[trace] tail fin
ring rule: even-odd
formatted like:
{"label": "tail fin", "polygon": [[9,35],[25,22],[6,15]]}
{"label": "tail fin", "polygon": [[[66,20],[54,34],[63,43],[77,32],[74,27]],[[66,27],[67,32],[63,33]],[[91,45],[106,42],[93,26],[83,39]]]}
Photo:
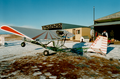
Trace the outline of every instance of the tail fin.
{"label": "tail fin", "polygon": [[96,39],[89,48],[91,48],[86,51],[91,52],[93,52],[100,53],[104,55],[106,55],[107,51],[107,42],[108,38],[106,37],[100,36],[99,35]]}

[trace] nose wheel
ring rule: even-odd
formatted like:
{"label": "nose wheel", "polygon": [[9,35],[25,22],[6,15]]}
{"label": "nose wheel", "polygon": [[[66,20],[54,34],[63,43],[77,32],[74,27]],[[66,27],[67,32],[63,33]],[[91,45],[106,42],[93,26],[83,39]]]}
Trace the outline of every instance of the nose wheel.
{"label": "nose wheel", "polygon": [[49,51],[47,50],[46,49],[43,53],[43,55],[48,56],[49,55]]}
{"label": "nose wheel", "polygon": [[21,47],[25,47],[26,46],[25,42],[22,42],[21,45]]}

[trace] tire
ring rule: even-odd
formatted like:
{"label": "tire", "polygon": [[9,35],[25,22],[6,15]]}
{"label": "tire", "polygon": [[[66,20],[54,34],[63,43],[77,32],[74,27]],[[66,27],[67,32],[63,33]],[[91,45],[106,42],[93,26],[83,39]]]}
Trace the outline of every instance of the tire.
{"label": "tire", "polygon": [[43,55],[48,56],[49,55],[49,51],[47,50],[46,49],[43,53]]}
{"label": "tire", "polygon": [[5,43],[4,46],[7,47],[8,45],[8,43]]}
{"label": "tire", "polygon": [[26,46],[25,42],[22,42],[21,45],[21,47],[25,47]]}

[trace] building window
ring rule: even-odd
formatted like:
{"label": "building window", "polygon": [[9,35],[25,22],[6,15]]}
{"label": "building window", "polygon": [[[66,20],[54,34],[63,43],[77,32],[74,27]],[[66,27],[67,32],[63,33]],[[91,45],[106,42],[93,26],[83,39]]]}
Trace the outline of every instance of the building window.
{"label": "building window", "polygon": [[80,30],[76,30],[76,34],[80,34]]}

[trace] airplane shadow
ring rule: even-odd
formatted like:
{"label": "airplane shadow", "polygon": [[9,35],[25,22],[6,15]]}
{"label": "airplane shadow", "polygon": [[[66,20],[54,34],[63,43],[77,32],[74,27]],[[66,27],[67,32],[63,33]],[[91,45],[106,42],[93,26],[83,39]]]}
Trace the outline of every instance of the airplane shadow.
{"label": "airplane shadow", "polygon": [[83,42],[79,43],[76,43],[75,46],[74,44],[72,48],[77,48],[81,47],[86,46],[85,43],[87,42]]}
{"label": "airplane shadow", "polygon": [[44,48],[37,48],[34,50],[39,50]]}
{"label": "airplane shadow", "polygon": [[73,46],[71,50],[69,50],[73,53],[76,53],[82,56],[83,54],[83,48],[81,47],[86,46],[88,46],[84,44],[87,42],[80,42],[82,43],[77,43],[74,45]]}
{"label": "airplane shadow", "polygon": [[46,56],[50,56],[55,54],[57,53],[52,53],[48,55]]}
{"label": "airplane shadow", "polygon": [[81,48],[73,48],[70,50],[73,54],[74,53],[78,54],[82,56],[83,54],[83,49]]}
{"label": "airplane shadow", "polygon": [[107,47],[107,53],[105,54],[107,54],[115,48],[116,47]]}
{"label": "airplane shadow", "polygon": [[15,46],[20,45],[22,44],[17,42],[9,43],[5,42],[5,47],[11,46]]}

